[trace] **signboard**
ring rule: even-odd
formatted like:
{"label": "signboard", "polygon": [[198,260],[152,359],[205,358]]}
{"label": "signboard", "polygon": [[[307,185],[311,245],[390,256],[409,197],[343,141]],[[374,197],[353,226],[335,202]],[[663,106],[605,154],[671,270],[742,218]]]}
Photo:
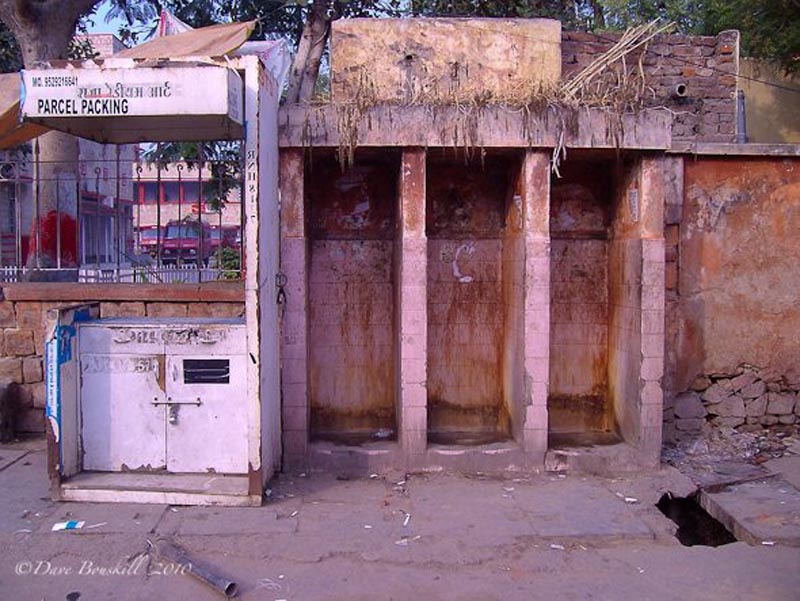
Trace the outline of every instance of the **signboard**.
{"label": "signboard", "polygon": [[24,70],[21,112],[24,120],[105,143],[126,143],[175,140],[237,139],[243,136],[243,85],[238,72],[222,66],[194,64],[158,67],[133,67],[123,68],[83,67],[56,69]]}

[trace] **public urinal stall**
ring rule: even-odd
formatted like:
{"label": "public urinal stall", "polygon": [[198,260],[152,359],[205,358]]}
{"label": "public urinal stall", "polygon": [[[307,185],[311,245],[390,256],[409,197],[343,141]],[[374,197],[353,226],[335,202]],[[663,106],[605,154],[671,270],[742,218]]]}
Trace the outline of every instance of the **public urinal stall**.
{"label": "public urinal stall", "polygon": [[[278,271],[277,130],[278,84],[259,57],[240,56],[221,61],[188,62],[109,59],[102,63],[67,64],[66,68],[24,72],[25,97],[22,113],[27,120],[105,143],[200,140],[242,140],[245,158],[243,170],[245,315],[238,319],[126,317],[100,319],[98,303],[50,311],[46,344],[49,465],[52,497],[58,500],[148,502],[186,504],[260,505],[265,482],[272,476],[280,460],[280,409],[276,275]],[[125,103],[108,103],[103,111],[82,101],[98,90],[126,89]],[[64,83],[61,87],[42,87],[43,78]],[[197,93],[197,81],[205,82],[202,94]]]}

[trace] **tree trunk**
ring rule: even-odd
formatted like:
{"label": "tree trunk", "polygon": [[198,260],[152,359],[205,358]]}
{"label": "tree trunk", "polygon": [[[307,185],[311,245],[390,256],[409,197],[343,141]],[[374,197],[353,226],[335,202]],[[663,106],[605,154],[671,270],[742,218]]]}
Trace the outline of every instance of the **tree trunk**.
{"label": "tree trunk", "polygon": [[605,29],[606,27],[605,17],[602,4],[599,0],[590,0],[590,5],[592,10],[593,20],[593,29]]}
{"label": "tree trunk", "polygon": [[306,22],[290,72],[289,81],[285,102],[290,105],[308,101],[312,98],[319,71],[321,59],[330,30],[330,22],[328,15],[331,4],[330,0],[316,0],[313,4]]}
{"label": "tree trunk", "polygon": [[[77,221],[78,143],[75,137],[59,132],[50,132],[38,138],[38,164],[36,168],[34,186],[35,211],[30,233],[27,266],[30,280],[52,280],[77,279],[78,256]],[[67,58],[68,49],[79,17],[99,0],[1,0],[0,5],[0,18],[14,35],[20,47],[26,69],[45,65],[48,61]]]}

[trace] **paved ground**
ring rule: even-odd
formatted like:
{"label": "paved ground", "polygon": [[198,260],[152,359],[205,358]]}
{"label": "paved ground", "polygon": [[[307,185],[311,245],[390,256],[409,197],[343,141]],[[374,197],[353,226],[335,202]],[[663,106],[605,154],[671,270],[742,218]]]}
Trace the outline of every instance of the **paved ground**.
{"label": "paved ground", "polygon": [[[681,546],[673,537],[675,526],[653,506],[664,491],[687,494],[695,485],[672,468],[626,479],[550,475],[498,478],[439,475],[409,477],[399,474],[370,479],[341,481],[330,475],[284,477],[273,485],[269,502],[260,508],[169,507],[156,505],[58,504],[48,501],[43,452],[33,447],[0,450],[0,598],[17,600],[172,599],[200,600],[223,598],[169,564],[146,554],[150,543],[167,537],[239,584],[239,598],[273,600],[493,599],[726,600],[740,599],[795,600],[800,585],[800,540],[765,546],[740,542],[718,548]],[[68,519],[83,520],[86,526],[76,532],[51,532],[53,523]],[[798,468],[797,462],[782,462],[787,473]]]}

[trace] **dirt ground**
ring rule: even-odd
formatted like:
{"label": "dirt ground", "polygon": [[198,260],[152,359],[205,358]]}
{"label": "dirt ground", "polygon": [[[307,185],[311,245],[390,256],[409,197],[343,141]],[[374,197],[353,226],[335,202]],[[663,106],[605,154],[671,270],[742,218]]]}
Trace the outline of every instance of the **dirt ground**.
{"label": "dirt ground", "polygon": [[[687,495],[696,485],[672,467],[631,477],[613,479],[572,475],[508,475],[503,477],[387,474],[365,479],[340,480],[331,474],[285,475],[274,482],[262,508],[174,507],[159,505],[53,503],[48,499],[43,451],[0,451],[0,599],[57,600],[222,599],[221,595],[185,572],[187,568],[158,558],[152,546],[168,539],[181,546],[197,566],[199,561],[238,585],[238,598],[258,600],[492,599],[727,600],[795,600],[800,589],[800,547],[788,545],[750,545],[740,542],[718,547],[683,547],[674,536],[676,526],[653,506],[665,491]],[[54,523],[66,520],[82,520],[85,526],[75,531],[51,531]]]}

